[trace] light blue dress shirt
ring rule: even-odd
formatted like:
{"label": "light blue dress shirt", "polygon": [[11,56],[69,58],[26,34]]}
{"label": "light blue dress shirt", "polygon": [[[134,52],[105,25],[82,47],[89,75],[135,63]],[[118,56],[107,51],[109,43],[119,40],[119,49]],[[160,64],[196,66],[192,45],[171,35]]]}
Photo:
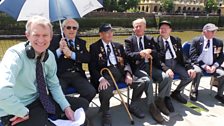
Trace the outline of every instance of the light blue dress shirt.
{"label": "light blue dress shirt", "polygon": [[[24,42],[16,45],[8,49],[5,54],[0,65],[0,117],[7,115],[14,115],[22,117],[29,111],[26,105],[30,104],[38,98],[39,96],[37,89],[36,74],[36,59],[29,59],[26,55]],[[59,81],[56,75],[57,68],[56,65],[55,58],[52,52],[48,50],[49,58],[43,63],[44,77],[45,75],[46,84],[48,89],[51,93],[54,99],[60,106],[62,110],[63,110],[70,105],[66,99],[63,93],[59,84]]]}

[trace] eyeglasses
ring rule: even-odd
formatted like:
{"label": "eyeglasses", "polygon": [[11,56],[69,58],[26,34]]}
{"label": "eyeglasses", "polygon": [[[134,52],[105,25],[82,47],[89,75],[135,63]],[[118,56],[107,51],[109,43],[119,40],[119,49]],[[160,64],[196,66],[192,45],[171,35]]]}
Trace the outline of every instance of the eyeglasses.
{"label": "eyeglasses", "polygon": [[72,30],[77,30],[77,27],[73,26],[66,26],[66,29],[69,30],[74,29]]}

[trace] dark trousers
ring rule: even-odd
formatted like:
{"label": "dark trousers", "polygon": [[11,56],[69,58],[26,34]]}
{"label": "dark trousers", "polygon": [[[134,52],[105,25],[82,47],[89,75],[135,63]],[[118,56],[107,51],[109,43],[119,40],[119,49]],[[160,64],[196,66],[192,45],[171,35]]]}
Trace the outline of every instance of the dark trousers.
{"label": "dark trousers", "polygon": [[[109,109],[110,103],[110,99],[113,95],[113,91],[115,86],[111,77],[107,71],[104,71],[103,73],[103,77],[109,82],[110,86],[108,86],[108,88],[104,90],[99,91],[99,98],[101,105],[100,110],[104,112],[108,111]],[[111,66],[113,67],[108,67],[108,68],[111,72],[113,75],[116,82],[119,82],[123,80],[122,71],[121,71],[116,67],[115,67]]]}
{"label": "dark trousers", "polygon": [[[16,126],[55,126],[49,121],[48,120],[48,116],[49,116],[43,107],[40,101],[38,100],[37,100],[32,103],[26,106],[29,110],[29,119],[23,122],[17,124]],[[71,106],[72,110],[76,111],[75,110],[81,107],[85,110],[87,110],[89,105],[88,101],[82,98],[68,97],[66,97]],[[60,106],[56,103],[55,102],[56,110],[56,114],[54,115],[50,115],[51,117],[56,118],[66,118],[64,113],[61,109]],[[1,117],[1,119],[3,126],[9,126],[11,125],[9,119],[15,116],[10,115],[8,116]]]}
{"label": "dark trousers", "polygon": [[187,70],[182,65],[178,64],[176,60],[174,59],[169,59],[171,60],[166,60],[165,62],[168,67],[172,69],[171,70],[175,73],[179,74],[181,81],[180,83],[175,90],[178,91],[182,91],[192,80],[188,74]]}
{"label": "dark trousers", "polygon": [[95,96],[96,95],[96,91],[92,84],[90,84],[90,82],[79,72],[66,72],[62,74],[59,78],[60,84],[64,93],[65,93],[68,87],[70,86],[76,88],[78,93],[80,94],[80,97],[87,99],[90,103]]}

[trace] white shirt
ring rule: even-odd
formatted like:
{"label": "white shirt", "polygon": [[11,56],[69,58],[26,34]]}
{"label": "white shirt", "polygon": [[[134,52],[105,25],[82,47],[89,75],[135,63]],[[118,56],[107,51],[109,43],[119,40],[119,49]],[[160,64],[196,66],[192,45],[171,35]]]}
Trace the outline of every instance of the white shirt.
{"label": "white shirt", "polygon": [[[170,36],[167,40],[163,38],[162,37],[164,44],[165,49],[166,47],[166,42],[164,41],[168,41],[169,46],[171,50],[175,60],[176,56],[177,57],[171,42]],[[172,59],[172,56],[169,49],[167,49],[165,56],[165,58],[166,60],[171,59]]]}
{"label": "white shirt", "polygon": [[207,44],[208,40],[206,37],[204,37],[203,48],[201,55],[199,56],[198,61],[202,61],[207,65],[212,65],[213,63],[213,42],[211,38],[210,40],[210,44],[209,48],[205,48]]}
{"label": "white shirt", "polygon": [[[112,64],[115,65],[117,64],[116,58],[113,48],[110,41],[108,44],[102,40],[104,47],[104,48],[107,54],[107,45],[109,45],[111,52],[109,56],[109,58]],[[107,62],[107,66],[111,65],[110,64],[108,60]]]}

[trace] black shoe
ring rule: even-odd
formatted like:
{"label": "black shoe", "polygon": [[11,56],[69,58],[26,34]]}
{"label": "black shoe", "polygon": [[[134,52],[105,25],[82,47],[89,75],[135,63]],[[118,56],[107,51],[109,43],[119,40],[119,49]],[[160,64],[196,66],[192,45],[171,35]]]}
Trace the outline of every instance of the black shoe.
{"label": "black shoe", "polygon": [[149,112],[154,120],[161,124],[164,122],[164,119],[160,112],[154,103],[151,103],[149,106]]}
{"label": "black shoe", "polygon": [[145,117],[145,115],[140,109],[137,105],[134,105],[132,103],[129,107],[129,109],[130,113],[137,117],[141,119]]}
{"label": "black shoe", "polygon": [[179,91],[174,91],[171,95],[171,97],[180,102],[181,103],[186,104],[187,102],[187,100],[183,97],[181,95]]}
{"label": "black shoe", "polygon": [[197,101],[198,96],[198,92],[196,90],[195,92],[191,92],[190,95],[190,100],[195,101]]}
{"label": "black shoe", "polygon": [[156,105],[159,110],[164,114],[168,116],[170,113],[166,106],[163,98],[159,97],[155,102]]}
{"label": "black shoe", "polygon": [[224,104],[224,97],[222,96],[216,95],[215,98],[219,101]]}
{"label": "black shoe", "polygon": [[111,115],[109,111],[105,111],[107,112],[103,112],[102,119],[102,126],[112,126],[111,117]]}
{"label": "black shoe", "polygon": [[169,111],[170,112],[174,112],[175,111],[170,97],[165,97],[164,100],[166,106]]}

